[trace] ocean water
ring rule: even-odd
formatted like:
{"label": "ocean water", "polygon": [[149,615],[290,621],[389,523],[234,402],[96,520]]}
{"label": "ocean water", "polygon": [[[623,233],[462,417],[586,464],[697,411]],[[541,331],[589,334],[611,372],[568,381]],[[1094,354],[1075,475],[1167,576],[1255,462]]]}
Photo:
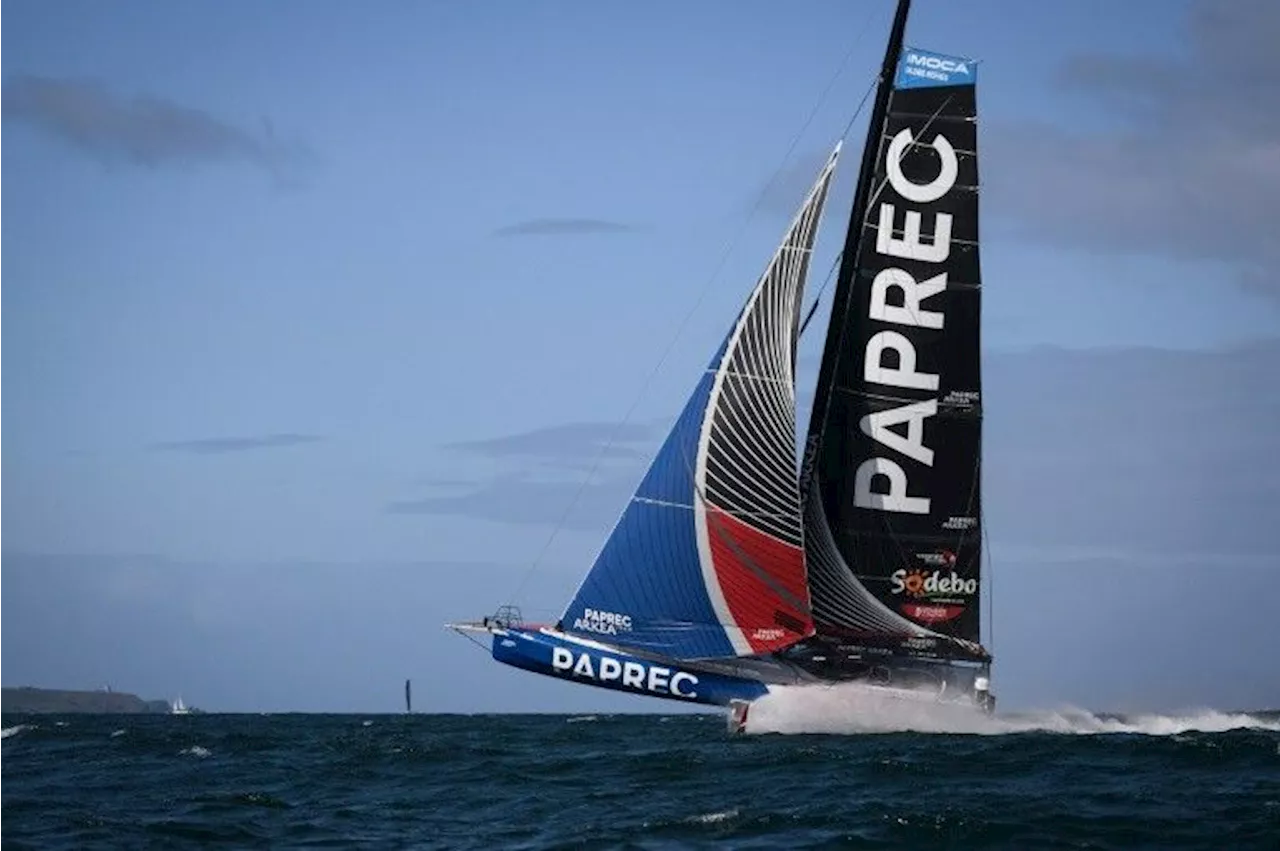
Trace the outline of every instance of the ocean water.
{"label": "ocean water", "polygon": [[[720,715],[519,716],[358,715],[4,716],[2,749],[3,848],[347,847],[492,849],[609,848],[1135,848],[1280,849],[1280,714],[1193,713],[1186,716],[1100,717],[1072,711],[997,718],[962,732],[835,732],[831,716],[777,705],[753,716],[757,734],[730,738]],[[821,727],[825,717],[828,733],[767,732],[771,729]],[[918,718],[899,725],[920,729]]]}

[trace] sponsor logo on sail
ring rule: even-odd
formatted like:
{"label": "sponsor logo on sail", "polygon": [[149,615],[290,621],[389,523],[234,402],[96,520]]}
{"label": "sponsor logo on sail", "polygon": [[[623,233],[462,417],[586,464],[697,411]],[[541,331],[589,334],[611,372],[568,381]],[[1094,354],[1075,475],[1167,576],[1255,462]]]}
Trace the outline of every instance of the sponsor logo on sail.
{"label": "sponsor logo on sail", "polygon": [[954,566],[957,558],[955,553],[950,550],[942,550],[934,552],[917,552],[915,555],[918,560],[926,565],[947,567],[949,568]]}
{"label": "sponsor logo on sail", "polygon": [[913,49],[904,51],[899,67],[896,84],[900,88],[906,88],[924,86],[958,85],[972,82],[974,75],[973,61],[964,59]]}
{"label": "sponsor logo on sail", "polygon": [[[909,472],[911,464],[934,467],[935,449],[925,444],[926,423],[938,413],[940,374],[921,370],[915,339],[927,343],[944,330],[946,301],[936,298],[947,291],[953,217],[945,200],[959,178],[959,156],[945,132],[935,132],[931,141],[916,138],[911,126],[898,131],[886,146],[882,166],[888,183],[879,203],[874,252],[890,264],[873,276],[868,288],[867,312],[873,327],[883,327],[867,339],[863,357],[863,378],[869,384],[885,386],[888,398],[916,395],[918,400],[864,415],[859,428],[877,444],[875,456],[862,460],[854,474],[855,504],[862,508],[890,512],[924,515],[931,513],[932,497],[913,488]],[[931,149],[937,164],[936,173],[926,179],[915,173],[909,178],[902,164],[911,149]]]}
{"label": "sponsor logo on sail", "polygon": [[952,74],[969,75],[968,64],[962,61],[950,59],[939,55],[929,54],[913,51],[908,51],[905,57],[906,73],[910,76],[917,76],[935,80],[945,81],[950,80]]}
{"label": "sponsor logo on sail", "polygon": [[687,699],[697,699],[698,677],[689,673],[658,665],[650,665],[634,660],[621,660],[604,654],[594,658],[587,651],[576,654],[566,647],[554,647],[552,653],[552,669],[558,673],[565,673],[603,683],[616,682],[625,687],[655,694]]}
{"label": "sponsor logo on sail", "polygon": [[919,597],[935,598],[944,597],[968,597],[978,592],[978,579],[960,577],[954,570],[944,573],[938,570],[931,571],[899,569],[890,575],[891,593]]}
{"label": "sponsor logo on sail", "polygon": [[981,395],[979,391],[952,390],[943,398],[941,404],[954,407],[969,408],[978,407]]}
{"label": "sponsor logo on sail", "polygon": [[966,516],[950,516],[942,525],[941,529],[948,530],[969,530],[977,527],[977,518]]}
{"label": "sponsor logo on sail", "polygon": [[962,605],[949,605],[910,603],[906,603],[901,608],[904,614],[918,622],[932,625],[955,619],[964,613],[966,607]]}
{"label": "sponsor logo on sail", "polygon": [[582,615],[574,620],[572,628],[576,631],[583,631],[606,635],[616,635],[620,632],[629,632],[633,629],[631,616],[624,614],[585,608]]}
{"label": "sponsor logo on sail", "polygon": [[[957,618],[966,610],[970,598],[979,591],[978,579],[961,576],[954,570],[958,558],[953,551],[944,549],[939,551],[914,553],[915,558],[928,567],[912,569],[902,568],[890,575],[890,592],[895,595],[904,595],[913,601],[901,604],[900,610],[918,623],[933,625]],[[929,567],[943,568],[930,570]]]}

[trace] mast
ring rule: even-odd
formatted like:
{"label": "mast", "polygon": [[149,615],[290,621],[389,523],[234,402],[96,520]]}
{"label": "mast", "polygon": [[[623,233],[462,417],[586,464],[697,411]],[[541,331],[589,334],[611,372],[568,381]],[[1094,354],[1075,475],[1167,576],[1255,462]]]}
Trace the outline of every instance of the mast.
{"label": "mast", "polygon": [[832,303],[830,322],[816,386],[817,392],[812,406],[800,487],[802,501],[809,497],[809,483],[816,454],[826,420],[829,399],[833,384],[838,352],[843,340],[854,278],[858,265],[858,245],[875,174],[875,166],[880,139],[887,114],[896,68],[902,48],[911,0],[898,0],[897,6],[878,81],[877,92],[869,122],[851,211]]}

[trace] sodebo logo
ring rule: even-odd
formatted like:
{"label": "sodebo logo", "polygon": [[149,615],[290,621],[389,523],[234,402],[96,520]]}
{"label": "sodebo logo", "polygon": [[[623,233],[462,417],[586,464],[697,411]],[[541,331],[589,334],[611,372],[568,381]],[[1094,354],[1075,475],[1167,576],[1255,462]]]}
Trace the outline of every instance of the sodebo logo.
{"label": "sodebo logo", "polygon": [[891,592],[895,594],[905,593],[914,597],[936,596],[951,594],[971,595],[976,593],[978,588],[978,579],[961,577],[953,571],[947,576],[936,570],[930,573],[918,570],[910,571],[899,569],[889,576],[892,583]]}
{"label": "sodebo logo", "polygon": [[625,687],[687,699],[697,699],[697,692],[690,688],[698,684],[698,677],[682,671],[673,672],[670,668],[654,665],[647,665],[634,661],[623,661],[607,656],[599,656],[598,670],[593,666],[591,656],[584,652],[575,656],[574,652],[564,647],[553,647],[552,666],[556,672],[571,671],[573,675],[589,678],[602,683],[611,681],[619,682]]}

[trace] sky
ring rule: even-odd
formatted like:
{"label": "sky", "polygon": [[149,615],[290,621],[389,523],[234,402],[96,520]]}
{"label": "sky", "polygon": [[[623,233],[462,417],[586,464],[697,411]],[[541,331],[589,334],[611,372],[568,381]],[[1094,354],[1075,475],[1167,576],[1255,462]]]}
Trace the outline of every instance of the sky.
{"label": "sky", "polygon": [[[505,668],[441,626],[515,600],[533,617],[559,614],[879,66],[892,2],[524,3],[383,2],[373,8],[328,0],[172,4],[10,1],[3,36],[3,500],[0,675],[5,685],[116,688],[227,711],[394,711],[407,676],[424,711],[668,711],[666,704],[573,686]],[[1280,118],[1279,9],[1273,2],[916,0],[907,43],[979,60],[986,406],[985,491],[994,576],[995,681],[1003,706],[1280,706],[1279,562],[1270,533],[1280,521],[1280,240]],[[839,250],[865,122],[855,122],[810,276],[816,291]],[[801,341],[800,398],[812,392],[826,316]]]}

